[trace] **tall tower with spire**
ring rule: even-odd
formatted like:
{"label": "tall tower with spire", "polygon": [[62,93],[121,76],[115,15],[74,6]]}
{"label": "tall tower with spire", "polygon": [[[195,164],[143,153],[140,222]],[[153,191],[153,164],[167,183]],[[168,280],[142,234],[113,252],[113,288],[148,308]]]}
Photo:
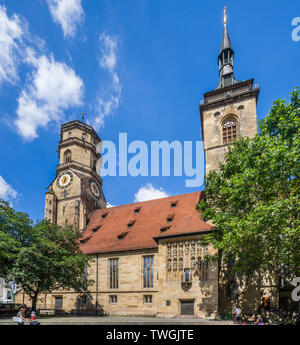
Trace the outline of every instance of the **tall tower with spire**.
{"label": "tall tower with spire", "polygon": [[200,112],[202,135],[204,144],[206,175],[212,170],[218,170],[220,162],[224,160],[228,147],[239,135],[252,138],[257,134],[257,115],[256,111],[259,89],[252,79],[241,81],[236,80],[234,76],[234,52],[229,35],[227,27],[227,15],[225,6],[224,11],[224,31],[218,56],[219,76],[219,80],[216,89],[205,93],[203,99],[200,104]]}

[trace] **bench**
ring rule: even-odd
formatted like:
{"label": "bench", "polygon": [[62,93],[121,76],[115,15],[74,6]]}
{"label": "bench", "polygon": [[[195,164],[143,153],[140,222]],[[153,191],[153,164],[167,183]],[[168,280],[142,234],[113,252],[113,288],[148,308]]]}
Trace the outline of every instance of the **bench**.
{"label": "bench", "polygon": [[55,315],[55,309],[39,309],[39,314],[42,315]]}

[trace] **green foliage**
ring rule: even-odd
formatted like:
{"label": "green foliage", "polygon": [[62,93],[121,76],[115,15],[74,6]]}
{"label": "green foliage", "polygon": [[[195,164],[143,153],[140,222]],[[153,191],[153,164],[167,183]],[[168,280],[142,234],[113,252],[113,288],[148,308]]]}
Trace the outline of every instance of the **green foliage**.
{"label": "green foliage", "polygon": [[0,199],[0,276],[4,277],[8,274],[11,269],[14,262],[15,256],[19,249],[24,245],[26,245],[28,239],[27,232],[30,230],[32,223],[30,219],[27,214],[21,212],[17,212],[6,202]]}
{"label": "green foliage", "polygon": [[202,212],[204,219],[213,221],[218,230],[206,239],[212,242],[222,256],[225,262],[231,262],[233,272],[239,275],[248,276],[253,276],[260,270],[274,270],[280,272],[282,266],[290,276],[300,272],[300,223],[299,219],[300,209],[299,191],[300,155],[300,106],[299,89],[292,92],[289,104],[282,100],[275,101],[267,118],[260,122],[259,132],[254,139],[240,138],[230,146],[225,162],[220,164],[220,170],[210,172],[206,178],[205,198],[197,205],[197,209]]}
{"label": "green foliage", "polygon": [[6,202],[0,201],[0,258],[1,276],[8,280],[13,280],[24,289],[24,292],[32,298],[34,309],[36,304],[37,298],[40,293],[47,293],[56,289],[69,290],[71,289],[80,292],[87,291],[88,287],[92,282],[87,279],[86,271],[90,258],[82,253],[79,248],[79,239],[82,235],[75,227],[71,226],[64,228],[52,224],[45,220],[37,222],[34,226],[26,214],[15,212]]}

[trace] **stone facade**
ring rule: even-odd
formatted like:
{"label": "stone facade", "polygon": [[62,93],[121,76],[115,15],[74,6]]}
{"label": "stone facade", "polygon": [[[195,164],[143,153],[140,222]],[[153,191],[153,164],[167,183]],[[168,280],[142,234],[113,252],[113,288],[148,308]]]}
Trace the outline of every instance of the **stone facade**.
{"label": "stone facade", "polygon": [[[165,240],[160,240],[157,249],[98,254],[92,256],[93,260],[88,269],[88,278],[95,281],[86,294],[91,305],[100,305],[104,313],[111,315],[141,315],[163,317],[171,317],[183,314],[181,306],[182,301],[189,301],[191,316],[214,318],[218,311],[218,291],[217,264],[213,262],[208,263],[203,273],[200,262],[204,262],[206,256],[214,253],[213,248],[201,246],[202,236],[196,235],[188,237],[181,237]],[[38,309],[61,309],[66,312],[78,312],[78,294],[68,291],[54,291],[50,294],[40,296],[37,306]],[[118,287],[110,288],[110,263],[111,259],[118,259]],[[145,276],[144,259],[153,257],[153,267],[150,271],[150,286],[145,286],[144,274]],[[184,272],[188,269],[190,273],[190,279],[183,281]],[[57,308],[56,302],[57,298],[61,301],[61,306]],[[30,305],[29,299],[25,295],[24,302]],[[23,296],[19,293],[18,300],[21,304]],[[171,267],[168,265],[171,259]]]}
{"label": "stone facade", "polygon": [[59,143],[59,157],[60,163],[57,167],[57,172],[56,177],[49,186],[45,198],[45,218],[53,223],[61,226],[65,226],[69,224],[75,224],[79,229],[83,229],[86,225],[88,217],[93,210],[106,207],[106,202],[102,190],[102,180],[96,172],[97,163],[100,157],[96,150],[97,146],[101,141],[97,134],[91,126],[79,121],[73,121],[62,125],[61,130],[61,140]]}
{"label": "stone facade", "polygon": [[253,79],[245,82],[240,83],[221,89],[206,93],[204,96],[204,101],[200,108],[202,131],[202,135],[204,143],[206,174],[213,170],[219,169],[219,163],[223,161],[228,150],[229,143],[224,143],[223,132],[223,125],[227,118],[235,118],[237,125],[237,135],[252,138],[257,134],[257,117],[256,108],[259,89],[253,86]]}
{"label": "stone facade", "polygon": [[[186,301],[191,302],[189,307],[193,308],[192,314],[198,317],[215,317],[218,312],[218,284],[217,263],[206,261],[207,257],[215,253],[212,247],[203,247],[201,244],[202,237],[200,235],[191,237],[182,237],[159,241],[158,252],[158,260],[160,275],[158,281],[159,291],[157,316],[166,317],[181,315],[183,314],[181,303]],[[186,270],[190,272],[190,279],[184,279],[188,277]]]}
{"label": "stone facade", "polygon": [[[95,163],[100,157],[96,151],[96,145],[101,141],[93,128],[79,121],[72,121],[62,126],[59,147],[59,155],[60,163],[57,167],[57,175],[46,194],[45,217],[55,224],[61,225],[74,224],[83,229],[84,243],[93,243],[91,251],[83,251],[92,257],[93,261],[88,269],[88,278],[95,281],[84,297],[69,291],[55,291],[39,298],[38,309],[60,309],[69,312],[101,306],[103,312],[112,315],[154,315],[158,317],[170,317],[180,315],[193,315],[199,317],[214,317],[219,314],[232,314],[235,304],[240,302],[243,313],[255,314],[263,295],[272,296],[273,307],[277,305],[277,281],[273,275],[263,273],[253,282],[240,281],[234,286],[229,287],[224,276],[223,263],[206,260],[217,252],[211,246],[207,247],[202,246],[203,235],[199,228],[201,221],[207,225],[203,220],[196,219],[197,226],[191,222],[194,203],[183,206],[184,212],[180,214],[179,221],[175,226],[163,224],[161,231],[175,230],[168,236],[153,236],[149,233],[149,224],[159,231],[159,210],[152,203],[150,209],[157,211],[143,216],[143,223],[139,233],[133,228],[132,233],[128,230],[133,223],[136,228],[139,222],[134,213],[134,209],[141,209],[140,205],[132,205],[132,209],[125,209],[128,214],[122,213],[126,205],[118,207],[120,213],[108,216],[115,220],[111,227],[105,233],[105,226],[101,222],[104,215],[94,210],[107,207],[102,190],[102,179],[96,174]],[[253,83],[253,78],[239,83],[233,76],[233,52],[226,25],[219,56],[220,72],[220,81],[216,90],[205,93],[200,107],[201,125],[205,156],[206,174],[219,168],[219,163],[224,160],[229,145],[240,135],[246,137],[253,138],[257,132],[257,116],[256,109],[259,90]],[[120,250],[121,242],[117,241],[115,234],[110,236],[111,232],[117,232],[125,237],[129,233],[127,239],[133,248]],[[138,242],[147,237],[144,248],[139,247],[132,239],[135,233]],[[20,293],[16,297],[19,303],[29,303],[28,299]],[[113,252],[106,249],[115,244],[118,249]],[[92,187],[92,183],[100,190],[98,195]],[[87,227],[87,219],[92,212],[91,221]],[[201,228],[207,233],[215,229]],[[225,68],[229,63],[231,67],[228,72]],[[156,246],[152,242],[153,238],[157,240]],[[225,78],[227,74],[231,77]],[[171,209],[166,210],[171,213]]]}

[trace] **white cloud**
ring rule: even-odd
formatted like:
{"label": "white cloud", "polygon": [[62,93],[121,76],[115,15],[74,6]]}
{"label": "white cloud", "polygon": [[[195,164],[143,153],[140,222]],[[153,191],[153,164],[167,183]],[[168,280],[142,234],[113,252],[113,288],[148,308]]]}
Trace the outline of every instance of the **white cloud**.
{"label": "white cloud", "polygon": [[6,201],[9,201],[16,198],[18,194],[3,178],[4,177],[0,176],[0,198]]}
{"label": "white cloud", "polygon": [[22,90],[18,99],[18,104],[17,113],[18,117],[15,123],[20,134],[27,140],[31,140],[37,137],[37,127],[44,127],[52,120],[57,121],[63,117],[63,111],[69,107],[74,106],[78,106],[82,104],[83,84],[81,78],[77,76],[73,69],[63,63],[55,61],[52,56],[49,58],[44,55],[37,57],[35,51],[28,48],[26,52],[27,54],[26,62],[33,67],[31,78],[28,82],[26,87]]}
{"label": "white cloud", "polygon": [[107,201],[106,208],[108,208],[115,207],[115,206],[111,204],[108,202]]}
{"label": "white cloud", "polygon": [[122,88],[117,71],[116,72],[117,62],[117,38],[109,35],[105,33],[100,35],[99,39],[101,46],[101,56],[99,62],[100,67],[108,72],[110,79],[110,85],[107,85],[106,92],[101,93],[97,100],[97,103],[95,107],[96,117],[92,124],[97,129],[103,127],[105,118],[110,115],[119,107],[121,95]]}
{"label": "white cloud", "polygon": [[81,23],[84,19],[84,12],[81,4],[81,0],[46,0],[48,4],[50,12],[55,22],[61,25],[62,29],[63,29],[64,37],[74,37],[76,31],[77,25]]}
{"label": "white cloud", "polygon": [[23,35],[21,19],[15,14],[9,18],[7,15],[5,6],[0,5],[0,84],[5,81],[13,83],[18,79],[17,74],[17,68],[19,57],[19,43],[21,40]]}
{"label": "white cloud", "polygon": [[161,188],[158,189],[154,188],[152,184],[148,183],[148,184],[140,188],[136,194],[135,193],[135,197],[134,201],[137,202],[145,201],[150,200],[162,198],[167,197],[170,195],[167,193]]}

